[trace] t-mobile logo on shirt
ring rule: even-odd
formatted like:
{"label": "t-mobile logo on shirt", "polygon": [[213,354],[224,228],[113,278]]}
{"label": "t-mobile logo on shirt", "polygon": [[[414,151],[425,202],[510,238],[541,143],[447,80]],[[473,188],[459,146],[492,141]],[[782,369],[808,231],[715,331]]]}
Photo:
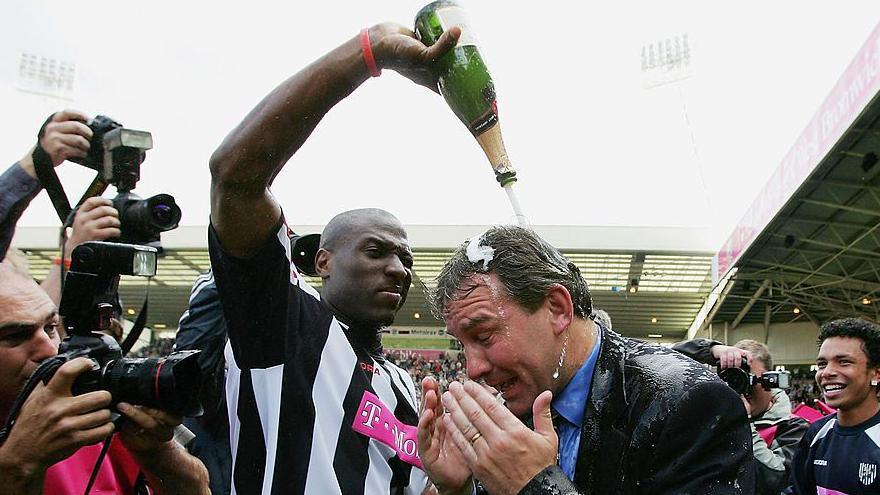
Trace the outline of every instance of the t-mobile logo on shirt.
{"label": "t-mobile logo on shirt", "polygon": [[394,449],[401,460],[419,468],[423,469],[422,463],[418,456],[417,437],[417,427],[404,424],[397,419],[389,408],[373,393],[365,391],[352,426],[355,431],[385,444]]}

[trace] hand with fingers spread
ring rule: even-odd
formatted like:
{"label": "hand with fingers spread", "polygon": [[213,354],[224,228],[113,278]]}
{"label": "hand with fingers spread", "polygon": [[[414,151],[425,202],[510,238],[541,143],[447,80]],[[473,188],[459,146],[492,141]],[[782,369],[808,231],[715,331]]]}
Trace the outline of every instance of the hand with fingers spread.
{"label": "hand with fingers spread", "polygon": [[40,478],[48,467],[68,457],[82,447],[102,441],[113,433],[114,429],[109,408],[111,396],[107,391],[98,391],[72,396],[71,387],[78,376],[92,368],[92,361],[85,358],[78,358],[61,365],[47,385],[39,384],[24,404],[18,418],[7,439],[0,449],[1,464],[5,466],[10,459],[14,458],[18,468]]}
{"label": "hand with fingers spread", "polygon": [[555,464],[558,450],[558,438],[554,430],[550,414],[551,392],[545,391],[536,398],[533,407],[535,431],[531,430],[493,397],[486,389],[475,382],[469,381],[463,385],[454,381],[442,398],[442,402],[448,412],[443,418],[444,425],[462,454],[468,467],[490,494],[516,494],[536,475],[547,467]]}
{"label": "hand with fingers spread", "polygon": [[430,479],[441,494],[466,492],[470,494],[471,480],[471,472],[466,463],[461,452],[452,440],[451,434],[446,428],[443,421],[443,406],[441,405],[439,384],[431,377],[427,377],[422,380],[422,401],[419,419],[418,434],[419,456]]}
{"label": "hand with fingers spread", "polygon": [[742,359],[750,360],[751,356],[748,351],[736,347],[718,344],[712,346],[711,349],[712,356],[719,361],[719,366],[721,369],[730,368],[739,368],[742,363]]}

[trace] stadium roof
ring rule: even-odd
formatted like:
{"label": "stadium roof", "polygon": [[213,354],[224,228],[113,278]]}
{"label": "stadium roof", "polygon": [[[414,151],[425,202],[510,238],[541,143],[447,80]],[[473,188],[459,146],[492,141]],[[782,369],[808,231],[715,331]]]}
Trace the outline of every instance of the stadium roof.
{"label": "stadium roof", "polygon": [[[591,288],[595,307],[604,309],[611,315],[615,329],[627,335],[643,338],[661,334],[664,341],[681,339],[712,286],[711,257],[706,231],[692,228],[589,227],[577,226],[536,226],[535,230],[551,243],[557,246],[578,266]],[[204,245],[205,227],[184,227],[165,237],[166,255],[160,261],[157,275],[150,283],[149,327],[160,329],[176,329],[178,319],[185,309],[192,283],[196,276],[209,268],[210,262]],[[483,231],[485,226],[407,226],[414,249],[414,269],[416,280],[405,305],[393,326],[400,329],[417,328],[442,328],[442,323],[433,317],[427,304],[423,284],[429,288],[441,267],[456,246],[466,239]],[[57,232],[51,228],[21,228],[17,233],[15,244],[27,252],[33,276],[39,280],[45,276],[57,251],[49,247]],[[124,277],[119,290],[127,311],[139,311],[148,281],[133,277]],[[293,229],[304,233],[320,231],[320,226],[300,226]],[[320,279],[309,279],[316,287],[320,287]]]}
{"label": "stadium roof", "polygon": [[873,62],[880,53],[880,31],[879,27],[873,33],[813,118],[717,258],[721,274],[731,268],[712,290],[714,294],[690,328],[691,335],[710,322],[727,322],[734,328],[744,322],[784,323],[807,319],[818,325],[832,319],[851,316],[880,317],[880,229],[880,167],[877,162],[880,149],[880,76]]}

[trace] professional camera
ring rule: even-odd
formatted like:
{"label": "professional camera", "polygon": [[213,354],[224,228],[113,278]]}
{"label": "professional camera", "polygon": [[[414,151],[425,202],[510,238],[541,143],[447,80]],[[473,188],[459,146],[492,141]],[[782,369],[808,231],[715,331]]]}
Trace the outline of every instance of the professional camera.
{"label": "professional camera", "polygon": [[752,388],[755,384],[759,384],[766,390],[777,388],[786,389],[790,387],[790,373],[787,371],[766,371],[759,377],[753,374],[748,363],[747,359],[743,358],[739,368],[729,368],[721,369],[718,373],[719,377],[740,395],[750,396]]}
{"label": "professional camera", "polygon": [[112,184],[117,188],[118,194],[112,201],[119,214],[121,235],[118,242],[151,245],[161,250],[159,233],[177,228],[182,214],[172,195],[160,194],[144,199],[131,192],[140,178],[140,167],[145,158],[146,151],[152,148],[152,135],[148,132],[124,128],[121,124],[106,116],[98,115],[87,124],[93,133],[89,152],[85,158],[71,158],[75,162],[98,171],[100,180],[107,184]]}
{"label": "professional camera", "polygon": [[201,385],[201,372],[197,360],[198,351],[183,351],[159,358],[124,358],[117,341],[100,331],[108,329],[114,316],[113,304],[116,300],[120,275],[155,276],[157,249],[146,246],[100,242],[87,242],[75,247],[71,257],[71,267],[66,279],[59,310],[68,335],[61,343],[56,360],[61,364],[77,357],[87,357],[93,360],[93,369],[77,377],[72,390],[75,395],[97,390],[108,390],[113,398],[113,404],[121,402],[147,406],[186,416],[198,416],[203,412],[197,393]]}

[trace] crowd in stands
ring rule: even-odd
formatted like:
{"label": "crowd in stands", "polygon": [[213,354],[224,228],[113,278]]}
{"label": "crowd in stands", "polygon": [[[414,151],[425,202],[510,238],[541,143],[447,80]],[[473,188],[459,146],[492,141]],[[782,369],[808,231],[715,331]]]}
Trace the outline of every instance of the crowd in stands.
{"label": "crowd in stands", "polygon": [[167,356],[172,352],[175,339],[173,338],[159,338],[152,343],[136,349],[131,352],[131,357],[139,357],[137,358],[145,357],[149,358]]}
{"label": "crowd in stands", "polygon": [[[393,363],[409,372],[415,383],[420,383],[425,376],[435,376],[444,388],[454,380],[467,381],[466,364],[464,353],[457,351],[448,351],[443,353],[436,359],[428,358],[416,351],[393,349],[388,349],[386,353],[386,358]],[[139,348],[131,353],[131,357],[157,357],[166,356],[171,353],[174,343],[174,338],[159,338],[154,342]]]}
{"label": "crowd in stands", "polygon": [[814,401],[821,399],[821,392],[818,387],[813,376],[808,377],[792,378],[791,383],[791,388],[787,391],[793,405],[804,404],[811,406],[816,402]]}
{"label": "crowd in stands", "polygon": [[413,380],[417,385],[425,376],[433,376],[437,378],[444,389],[453,381],[457,380],[462,381],[467,381],[466,363],[464,353],[460,352],[447,352],[437,359],[428,359],[419,353],[402,350],[389,350],[385,353],[387,359],[401,368],[408,371]]}

